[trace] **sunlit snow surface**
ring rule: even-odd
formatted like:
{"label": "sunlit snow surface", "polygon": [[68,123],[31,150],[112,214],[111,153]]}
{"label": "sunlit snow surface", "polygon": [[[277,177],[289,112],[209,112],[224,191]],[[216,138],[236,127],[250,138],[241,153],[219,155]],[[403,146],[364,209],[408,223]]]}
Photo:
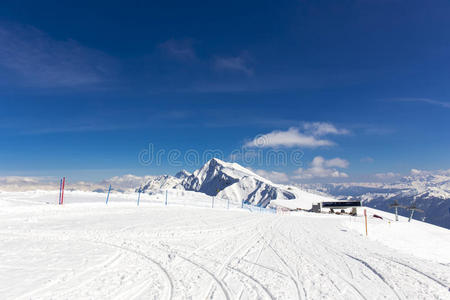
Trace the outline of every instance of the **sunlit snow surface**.
{"label": "sunlit snow surface", "polygon": [[0,193],[0,299],[70,299],[81,298],[100,299],[211,299],[381,299],[413,299],[450,298],[450,231],[417,221],[409,223],[402,217],[398,223],[388,221],[393,215],[369,209],[369,217],[375,213],[384,216],[384,220],[369,218],[369,237],[365,236],[363,217],[356,217],[302,213],[279,215],[247,211],[239,208],[240,203],[230,203],[230,210],[226,200],[214,199],[214,209],[211,197],[193,192],[178,191],[168,195],[168,206],[164,205],[165,193],[141,196],[140,207],[136,206],[137,194],[112,194],[107,206],[104,193],[66,192],[64,206],[56,205],[58,192]]}

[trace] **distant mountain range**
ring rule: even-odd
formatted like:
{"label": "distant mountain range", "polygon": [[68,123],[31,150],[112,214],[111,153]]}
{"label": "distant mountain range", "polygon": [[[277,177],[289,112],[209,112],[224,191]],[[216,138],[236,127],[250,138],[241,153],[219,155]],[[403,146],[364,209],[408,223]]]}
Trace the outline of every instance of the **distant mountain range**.
{"label": "distant mountain range", "polygon": [[[66,179],[66,189],[102,192],[106,192],[110,183],[114,192],[136,192],[140,190],[146,193],[157,193],[162,190],[175,189],[197,192],[239,203],[243,201],[256,206],[280,205],[291,208],[310,209],[313,203],[337,199],[341,200],[348,199],[362,200],[364,205],[378,209],[393,212],[389,205],[395,201],[406,207],[413,205],[423,210],[425,213],[415,213],[414,218],[450,229],[450,170],[437,171],[433,172],[429,171],[412,170],[411,175],[404,177],[393,183],[340,183],[318,184],[296,184],[287,185],[277,184],[236,163],[225,162],[214,158],[192,173],[183,170],[174,175],[146,176],[142,177],[131,175],[118,176],[96,183],[79,181],[75,182]],[[21,191],[42,189],[47,190],[57,190],[59,186],[59,179],[51,178],[25,177],[0,177],[0,191]],[[399,213],[408,217],[409,211],[400,208]]]}
{"label": "distant mountain range", "polygon": [[[247,203],[264,207],[270,204],[279,204],[293,208],[299,207],[306,209],[310,208],[312,203],[322,201],[328,201],[332,198],[341,200],[352,199],[363,201],[364,205],[386,211],[392,211],[389,205],[396,201],[402,206],[407,207],[414,205],[426,212],[417,214],[413,217],[439,226],[450,228],[450,170],[433,172],[413,170],[410,176],[403,177],[396,183],[341,183],[319,184],[287,185],[276,184],[235,163],[229,163],[216,159],[212,159],[192,174],[183,170],[174,176],[166,175],[153,177],[142,186],[144,193],[163,189],[177,189],[200,192],[209,195],[237,201],[243,200]],[[409,216],[409,211],[401,208],[398,213],[405,216]]]}
{"label": "distant mountain range", "polygon": [[[413,205],[424,210],[424,213],[416,213],[414,218],[423,220],[430,223],[450,229],[450,170],[432,171],[428,171],[412,170],[411,175],[402,178],[396,182],[392,183],[341,183],[319,184],[311,184],[297,185],[303,189],[313,191],[339,199],[353,199],[362,200],[365,205],[375,208],[387,211],[392,211],[389,205],[396,201],[401,205],[407,207]],[[409,211],[400,208],[399,213],[405,216],[409,215]]]}

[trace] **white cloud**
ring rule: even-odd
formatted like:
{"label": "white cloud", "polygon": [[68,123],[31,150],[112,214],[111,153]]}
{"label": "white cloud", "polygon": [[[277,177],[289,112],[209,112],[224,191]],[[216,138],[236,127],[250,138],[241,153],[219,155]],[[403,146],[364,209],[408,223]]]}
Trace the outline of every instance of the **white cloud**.
{"label": "white cloud", "polygon": [[302,130],[297,127],[292,127],[285,131],[280,130],[276,130],[269,133],[260,135],[245,144],[246,147],[257,147],[261,148],[266,147],[309,147],[332,146],[336,143],[322,137],[326,135],[342,135],[349,134],[349,131],[345,129],[339,129],[331,123],[323,122],[305,122],[303,125]]}
{"label": "white cloud", "polygon": [[247,142],[245,145],[247,147],[278,147],[282,146],[287,147],[292,147],[296,146],[303,147],[308,147],[331,146],[335,144],[328,140],[324,139],[320,139],[313,136],[304,134],[300,132],[298,128],[293,127],[285,131],[275,131],[255,137],[252,141]]}
{"label": "white cloud", "polygon": [[41,190],[39,189],[45,190],[52,189],[57,190],[59,187],[59,181],[46,177],[38,177],[16,176],[4,176],[0,178],[0,190],[5,191],[16,191],[37,190]]}
{"label": "white cloud", "polygon": [[42,179],[37,177],[14,176],[3,176],[5,177],[0,177],[0,184],[34,184],[38,183],[42,181]]}
{"label": "white cloud", "polygon": [[320,156],[316,156],[310,164],[310,168],[306,169],[300,168],[296,170],[293,179],[301,179],[324,178],[330,177],[333,178],[344,178],[348,177],[348,174],[340,171],[332,167],[343,168],[347,168],[349,165],[348,161],[340,158],[336,158],[327,160]]}
{"label": "white cloud", "polygon": [[[125,175],[121,176],[117,176],[97,182],[79,181],[66,181],[66,187],[68,190],[72,189],[84,191],[105,190],[111,183],[113,190],[129,190],[133,191],[141,185],[149,181],[154,176],[144,176]],[[0,178],[0,191],[20,191],[43,190],[59,190],[60,179],[51,177],[38,177],[16,176],[4,176]]]}
{"label": "white cloud", "polygon": [[331,167],[346,168],[349,166],[349,162],[346,160],[339,158],[333,158],[335,159],[325,160],[325,162],[324,162],[326,167]]}
{"label": "white cloud", "polygon": [[286,174],[282,172],[271,171],[261,170],[255,170],[254,172],[260,176],[269,180],[275,183],[284,183],[289,181],[289,176]]}
{"label": "white cloud", "polygon": [[247,75],[253,75],[253,70],[250,66],[248,55],[244,54],[234,57],[216,57],[214,62],[214,66],[217,70],[234,71],[245,73]]}
{"label": "white cloud", "polygon": [[109,184],[116,188],[125,189],[134,189],[142,185],[147,182],[154,177],[150,176],[136,176],[131,174],[127,174],[125,175],[119,176],[115,176],[111,178],[103,180],[99,183],[103,186],[107,186]]}
{"label": "white cloud", "polygon": [[413,176],[417,175],[426,176],[430,175],[433,176],[439,175],[450,176],[450,169],[446,170],[431,170],[433,171],[427,170],[411,169],[410,174]]}
{"label": "white cloud", "polygon": [[416,169],[411,169],[411,172],[410,170],[411,175],[419,175],[423,173],[424,171]]}
{"label": "white cloud", "polygon": [[326,122],[307,122],[303,124],[303,126],[306,131],[310,133],[314,136],[320,136],[332,134],[339,135],[343,135],[351,133],[346,129],[340,129],[336,128],[333,124]]}
{"label": "white cloud", "polygon": [[392,172],[388,172],[386,173],[376,173],[375,176],[376,178],[384,180],[389,179],[393,179],[401,176],[400,175],[400,174]]}

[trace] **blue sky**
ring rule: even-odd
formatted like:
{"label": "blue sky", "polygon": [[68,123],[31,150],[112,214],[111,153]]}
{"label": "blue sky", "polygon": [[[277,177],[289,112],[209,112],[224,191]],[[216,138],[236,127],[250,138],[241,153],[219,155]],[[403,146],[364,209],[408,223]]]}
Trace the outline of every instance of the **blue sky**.
{"label": "blue sky", "polygon": [[[450,22],[448,1],[357,0],[349,1],[231,1],[220,3],[209,1],[104,1],[44,1],[3,1],[0,5],[0,176],[70,176],[79,180],[95,180],[128,173],[147,174],[174,173],[182,167],[192,170],[204,162],[186,163],[183,158],[188,151],[198,151],[200,159],[207,150],[220,150],[225,160],[233,159],[279,181],[331,181],[388,179],[415,169],[450,169]],[[301,163],[274,164],[245,160],[244,155],[251,156],[257,149],[262,157],[269,152],[302,153]],[[137,157],[150,145],[167,153],[160,163],[143,164]],[[182,156],[168,164],[167,152],[176,149]],[[264,148],[251,145],[256,136],[264,139]],[[240,157],[232,154],[244,147],[246,151]]]}

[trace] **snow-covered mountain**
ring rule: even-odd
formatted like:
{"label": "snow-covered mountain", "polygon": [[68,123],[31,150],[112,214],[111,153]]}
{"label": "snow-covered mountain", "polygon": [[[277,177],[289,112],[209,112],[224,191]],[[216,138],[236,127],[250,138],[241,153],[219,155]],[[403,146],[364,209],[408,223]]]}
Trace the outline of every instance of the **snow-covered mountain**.
{"label": "snow-covered mountain", "polygon": [[181,179],[183,179],[190,176],[192,174],[190,173],[189,172],[185,170],[182,170],[176,174],[175,177]]}
{"label": "snow-covered mountain", "polygon": [[167,175],[163,175],[159,176],[154,176],[149,180],[141,187],[141,191],[146,192],[155,191],[153,190],[170,189],[182,189],[181,183],[181,179],[173,176]]}
{"label": "snow-covered mountain", "polygon": [[[430,171],[422,171],[413,169],[410,174],[393,183],[343,183],[321,184],[313,184],[301,185],[300,187],[304,189],[315,190],[325,195],[329,195],[339,199],[359,199],[363,201],[365,205],[387,211],[391,211],[389,205],[395,201],[404,206],[409,206],[414,205],[426,212],[418,213],[415,217],[439,226],[450,228],[450,170]],[[406,216],[410,212],[404,209],[400,209],[399,213]]]}
{"label": "snow-covered mountain", "polygon": [[108,185],[111,184],[113,190],[120,191],[134,191],[136,188],[136,186],[139,186],[155,177],[153,176],[146,176],[142,177],[129,174],[121,176],[115,176],[111,178],[103,180],[98,184],[106,189],[107,189]]}
{"label": "snow-covered mountain", "polygon": [[193,175],[185,170],[182,170],[173,176],[169,175],[151,176],[147,176],[146,181],[142,184],[140,184],[140,188],[136,188],[136,184],[135,187],[136,191],[140,190],[143,192],[151,193],[155,191],[171,189],[178,189],[183,190],[185,189],[182,184],[183,180]]}
{"label": "snow-covered mountain", "polygon": [[295,194],[286,187],[275,184],[236,163],[230,163],[214,158],[213,158],[202,167],[191,174],[184,170],[178,173],[174,176],[165,175],[152,178],[142,187],[142,191],[147,192],[162,189],[183,189],[189,191],[200,192],[212,196],[216,196],[225,199],[229,199],[233,201],[239,201],[243,200],[247,203],[265,207],[269,204],[271,200],[287,200],[296,198]]}

